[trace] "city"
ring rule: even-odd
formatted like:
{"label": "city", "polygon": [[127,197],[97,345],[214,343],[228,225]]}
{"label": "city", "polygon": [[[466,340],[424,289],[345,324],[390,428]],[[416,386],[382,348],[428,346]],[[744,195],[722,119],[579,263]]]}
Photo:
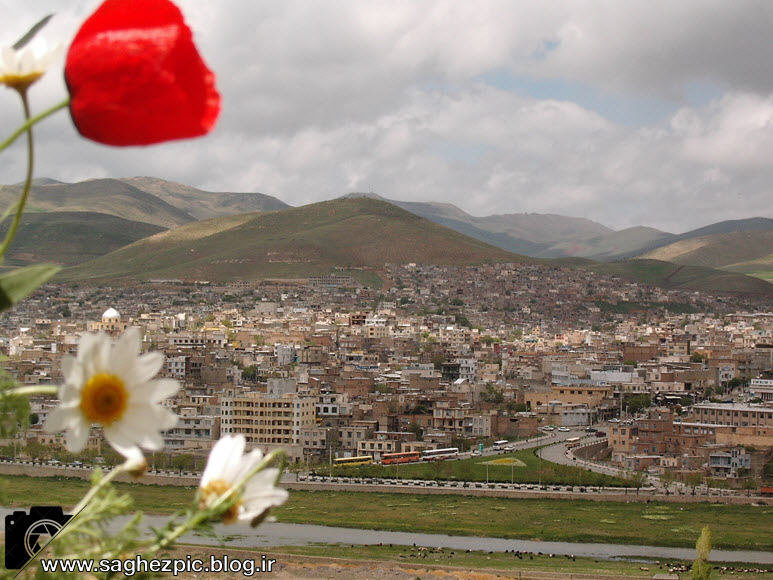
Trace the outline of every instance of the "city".
{"label": "city", "polygon": [[[183,383],[177,397],[164,402],[179,415],[178,426],[163,435],[170,464],[194,466],[222,435],[243,433],[250,448],[283,449],[300,470],[353,457],[369,456],[378,464],[385,454],[456,448],[464,453],[499,440],[523,440],[554,431],[581,431],[597,439],[584,449],[584,457],[603,462],[627,474],[638,472],[669,482],[706,481],[717,488],[756,491],[770,485],[773,441],[773,316],[735,299],[658,289],[586,272],[532,265],[503,264],[468,267],[408,266],[386,266],[383,289],[363,288],[349,276],[323,276],[295,282],[184,283],[168,279],[125,288],[47,287],[3,318],[5,367],[22,385],[61,383],[61,355],[72,351],[83,331],[119,334],[131,325],[141,328],[144,349],[164,352],[163,375]],[[5,456],[49,461],[63,446],[62,434],[47,434],[40,428],[55,400],[40,397],[32,402],[33,423],[17,440],[5,442]],[[88,441],[92,458],[102,452],[98,430]]]}

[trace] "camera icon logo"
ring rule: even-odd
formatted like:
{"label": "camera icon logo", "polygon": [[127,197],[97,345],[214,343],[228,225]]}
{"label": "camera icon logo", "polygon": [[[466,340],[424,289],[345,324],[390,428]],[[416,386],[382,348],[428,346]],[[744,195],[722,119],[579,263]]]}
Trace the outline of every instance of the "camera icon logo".
{"label": "camera icon logo", "polygon": [[32,506],[28,515],[23,511],[15,511],[10,515],[6,515],[5,522],[5,565],[7,569],[20,569],[58,533],[70,519],[73,515],[65,514],[60,506]]}

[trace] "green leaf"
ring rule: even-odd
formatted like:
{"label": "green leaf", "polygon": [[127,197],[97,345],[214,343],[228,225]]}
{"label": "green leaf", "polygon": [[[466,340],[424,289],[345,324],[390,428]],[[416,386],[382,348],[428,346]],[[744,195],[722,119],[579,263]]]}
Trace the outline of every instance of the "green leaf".
{"label": "green leaf", "polygon": [[12,306],[30,294],[56,274],[61,269],[58,265],[43,264],[17,269],[0,276],[0,311],[8,310]]}
{"label": "green leaf", "polygon": [[13,49],[18,51],[28,44],[36,35],[48,22],[55,14],[49,14],[42,19],[38,22],[24,35],[13,45]]}

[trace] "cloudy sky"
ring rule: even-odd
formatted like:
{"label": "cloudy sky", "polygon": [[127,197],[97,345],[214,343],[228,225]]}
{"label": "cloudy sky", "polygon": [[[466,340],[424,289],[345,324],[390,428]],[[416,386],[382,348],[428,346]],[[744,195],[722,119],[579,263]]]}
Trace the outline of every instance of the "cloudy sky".
{"label": "cloudy sky", "polygon": [[[532,212],[588,217],[615,229],[642,224],[677,233],[721,220],[773,215],[773,2],[735,0],[549,1],[362,0],[340,1],[179,0],[203,56],[217,75],[224,108],[215,132],[204,138],[148,148],[109,148],[80,139],[64,112],[39,126],[36,174],[70,182],[91,178],[150,175],[214,191],[257,191],[297,206],[363,190],[399,200],[451,202],[473,215]],[[57,12],[44,34],[65,46],[98,2],[77,0],[0,0],[3,15],[0,42],[10,45],[46,12]],[[38,112],[65,97],[61,60],[30,96]],[[24,148],[19,144],[0,157],[0,183],[14,183],[24,178]],[[0,91],[0,126],[5,134],[18,124],[21,109],[13,92]]]}

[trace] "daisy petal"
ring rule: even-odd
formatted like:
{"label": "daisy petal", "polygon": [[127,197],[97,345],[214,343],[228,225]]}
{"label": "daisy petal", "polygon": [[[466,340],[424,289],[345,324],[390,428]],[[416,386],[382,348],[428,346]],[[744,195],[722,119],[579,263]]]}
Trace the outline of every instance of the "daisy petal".
{"label": "daisy petal", "polygon": [[83,450],[86,446],[90,432],[90,427],[87,427],[83,422],[75,422],[69,427],[66,439],[66,447],[69,452],[73,453],[77,453]]}
{"label": "daisy petal", "polygon": [[172,396],[178,392],[180,387],[179,383],[175,380],[169,379],[158,379],[160,380],[151,381],[148,385],[151,393],[149,399],[153,403],[157,403]]}
{"label": "daisy petal", "polygon": [[43,430],[47,433],[55,433],[63,431],[71,425],[75,419],[76,422],[78,418],[72,410],[62,407],[58,407],[49,413],[43,425]]}

